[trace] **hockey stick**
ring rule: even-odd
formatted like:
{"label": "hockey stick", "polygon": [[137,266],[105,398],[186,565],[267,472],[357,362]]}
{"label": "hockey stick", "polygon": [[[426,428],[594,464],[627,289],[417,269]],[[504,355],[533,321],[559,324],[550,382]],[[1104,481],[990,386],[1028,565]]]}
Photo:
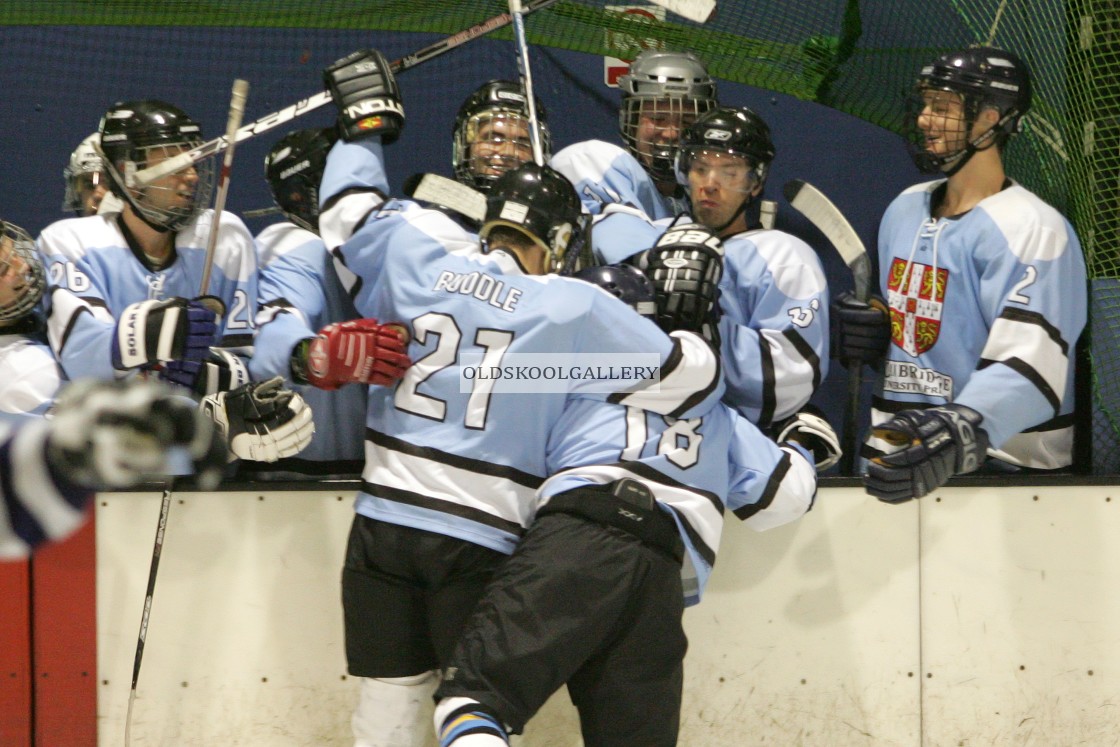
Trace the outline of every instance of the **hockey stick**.
{"label": "hockey stick", "polygon": [[690,20],[701,24],[709,21],[716,11],[716,0],[649,0],[652,4],[657,5]]}
{"label": "hockey stick", "polygon": [[200,283],[199,296],[205,296],[208,291],[220,225],[221,214],[224,209],[228,190],[236,141],[235,138],[243,117],[249,86],[247,80],[235,79],[233,86],[225,138],[229,144],[224,153],[207,244],[202,277]]}
{"label": "hockey stick", "polygon": [[[793,207],[805,216],[830,241],[852,273],[855,297],[862,302],[866,302],[870,295],[871,279],[871,262],[863,242],[839,209],[818,189],[804,181],[795,179],[786,183],[783,188],[783,194]],[[851,474],[855,455],[859,449],[858,423],[862,384],[862,364],[857,361],[850,361],[848,367],[848,388],[842,439],[845,451],[841,464],[841,471],[845,474]]]}
{"label": "hockey stick", "polygon": [[509,10],[513,18],[514,31],[518,54],[518,65],[523,91],[526,97],[526,103],[529,120],[530,139],[534,162],[538,165],[544,165],[544,158],[539,121],[537,115],[524,21],[524,11],[521,0],[508,0]]}
{"label": "hockey stick", "polygon": [[137,686],[146,638],[156,579],[172,497],[174,478],[171,478],[163,493],[152,555],[142,616],[137,642],[133,667],[130,692],[127,705],[124,744],[129,747],[131,743],[131,725],[133,708],[137,693]]}
{"label": "hockey stick", "polygon": [[[149,168],[139,171],[135,175],[138,184],[146,184],[160,177],[223,151],[233,141],[240,142],[260,134],[333,102],[329,92],[323,91],[261,118],[238,129],[235,138],[231,141],[224,136],[207,142],[192,150]],[[398,74],[430,60],[464,44],[510,24],[513,19],[509,12],[499,14],[415,52],[392,62],[390,66],[394,74]],[[525,3],[524,13],[531,13],[554,4],[559,0],[530,0]]]}

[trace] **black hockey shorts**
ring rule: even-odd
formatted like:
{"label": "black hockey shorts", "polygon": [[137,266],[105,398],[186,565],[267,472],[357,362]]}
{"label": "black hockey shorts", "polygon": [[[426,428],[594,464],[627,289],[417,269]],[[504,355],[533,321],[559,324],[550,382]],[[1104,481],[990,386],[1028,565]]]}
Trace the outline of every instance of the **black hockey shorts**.
{"label": "black hockey shorts", "polygon": [[677,744],[686,640],[682,626],[683,598],[679,560],[620,529],[570,512],[540,514],[511,558],[500,569],[466,627],[436,697],[468,696],[490,707],[516,734],[560,686],[566,683],[579,714],[585,747],[667,747]]}
{"label": "black hockey shorts", "polygon": [[497,567],[507,559],[505,554],[459,539],[356,515],[350,532],[342,577],[346,653],[349,674],[364,677],[404,677],[439,668],[447,661],[464,624]]}

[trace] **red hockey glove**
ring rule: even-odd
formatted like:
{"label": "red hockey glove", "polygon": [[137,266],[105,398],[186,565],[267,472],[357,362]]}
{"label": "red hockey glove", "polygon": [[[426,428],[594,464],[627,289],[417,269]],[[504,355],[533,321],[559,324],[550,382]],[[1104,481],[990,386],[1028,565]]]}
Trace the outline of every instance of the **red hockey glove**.
{"label": "red hockey glove", "polygon": [[379,324],[376,319],[359,319],[325,326],[311,343],[307,363],[307,381],[318,388],[332,390],[345,383],[360,383],[382,385],[392,385],[402,377],[411,363],[406,353],[408,334],[402,324]]}

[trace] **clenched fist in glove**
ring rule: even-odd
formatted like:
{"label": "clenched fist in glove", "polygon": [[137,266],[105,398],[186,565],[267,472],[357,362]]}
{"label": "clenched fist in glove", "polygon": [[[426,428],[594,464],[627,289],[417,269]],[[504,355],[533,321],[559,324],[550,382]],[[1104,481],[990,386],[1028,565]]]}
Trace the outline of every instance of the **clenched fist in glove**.
{"label": "clenched fist in glove", "polygon": [[885,301],[880,296],[872,296],[867,302],[859,301],[853,293],[846,292],[839,295],[832,303],[830,317],[834,326],[832,337],[833,344],[832,357],[837,358],[845,365],[855,362],[862,364],[877,365],[885,358],[891,339],[891,326],[889,314]]}
{"label": "clenched fist in glove", "polygon": [[333,390],[346,383],[357,383],[381,385],[392,385],[402,377],[411,363],[407,355],[407,333],[401,324],[381,324],[375,319],[358,319],[329,325],[320,330],[319,335],[311,341],[306,364],[306,380],[320,389]]}
{"label": "clenched fist in glove", "polygon": [[309,444],[315,431],[311,409],[298,394],[283,388],[283,378],[274,377],[264,382],[253,382],[231,391],[209,395],[202,400],[201,411],[209,416],[228,440],[231,457],[254,461],[271,462],[298,454]]}
{"label": "clenched fist in glove", "polygon": [[896,450],[870,459],[864,481],[867,491],[884,502],[897,503],[924,496],[946,483],[951,476],[971,472],[980,467],[986,456],[989,441],[987,433],[980,427],[982,416],[970,408],[955,403],[923,410],[906,410],[872,429],[871,439],[880,439]]}
{"label": "clenched fist in glove", "polygon": [[148,300],[132,304],[125,308],[118,320],[113,338],[112,353],[113,367],[119,370],[127,370],[150,364],[181,360],[199,361],[206,357],[217,335],[218,315],[199,299],[189,301],[183,298],[171,298],[163,300]]}
{"label": "clenched fist in glove", "polygon": [[174,449],[185,450],[194,464],[198,485],[204,490],[213,490],[221,479],[226,461],[226,444],[210,419],[203,417],[193,400],[175,393],[170,387],[160,382],[130,379],[111,382],[84,380],[68,385],[62,392],[48,422],[47,454],[50,467],[68,482],[93,489],[120,489],[153,479],[164,479],[172,465],[169,458]]}
{"label": "clenched fist in glove", "polygon": [[656,321],[665,332],[688,331],[698,333],[717,349],[720,343],[718,325],[720,314],[718,285],[722,276],[724,251],[720,238],[700,224],[686,224],[673,227],[660,237],[656,245],[645,253],[641,266],[654,285],[657,309]]}
{"label": "clenched fist in glove", "polygon": [[398,86],[389,63],[380,51],[368,49],[355,52],[339,60],[324,70],[324,83],[339,111],[338,122],[340,133],[344,140],[350,142],[374,135],[380,135],[383,144],[388,145],[395,141],[404,125],[404,111]]}

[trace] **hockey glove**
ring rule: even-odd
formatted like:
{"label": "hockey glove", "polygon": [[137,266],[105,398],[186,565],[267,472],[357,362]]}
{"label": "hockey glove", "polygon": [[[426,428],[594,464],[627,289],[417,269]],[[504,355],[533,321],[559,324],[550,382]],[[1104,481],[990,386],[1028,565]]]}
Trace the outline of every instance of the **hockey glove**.
{"label": "hockey glove", "polygon": [[113,339],[112,360],[114,368],[122,371],[150,364],[175,360],[201,360],[206,357],[217,335],[217,315],[200,302],[177,298],[162,300],[151,300],[135,303],[125,308],[117,323]]}
{"label": "hockey glove", "polygon": [[297,393],[283,388],[283,379],[278,376],[263,382],[253,382],[228,392],[221,392],[207,396],[202,401],[201,409],[227,438],[231,454],[230,461],[234,458],[264,462],[271,462],[300,453],[310,442],[315,431],[311,409]]}
{"label": "hockey glove", "polygon": [[877,365],[885,358],[891,339],[891,327],[889,313],[885,302],[880,296],[872,296],[868,302],[859,301],[851,291],[839,295],[834,301],[831,308],[831,316],[834,326],[832,336],[833,346],[832,355],[846,366],[853,361],[862,364]]}
{"label": "hockey glove", "polygon": [[821,473],[838,463],[843,454],[837,434],[819,409],[812,405],[807,404],[803,409],[779,425],[777,438],[773,439],[780,444],[786,442],[794,442],[808,450],[813,456],[816,472]]}
{"label": "hockey glove", "polygon": [[333,390],[346,383],[361,383],[387,386],[397,382],[411,364],[407,354],[407,334],[400,324],[379,324],[376,319],[359,319],[351,321],[332,324],[324,327],[310,345],[305,375],[309,383],[321,389]]}
{"label": "hockey glove", "polygon": [[349,142],[380,134],[382,144],[388,145],[395,141],[404,125],[404,112],[399,90],[389,63],[379,51],[368,49],[355,52],[339,60],[324,70],[324,83],[339,111],[338,123],[340,135]]}
{"label": "hockey glove", "polygon": [[201,415],[195,402],[174,392],[162,383],[137,379],[109,382],[86,380],[68,385],[63,391],[49,420],[48,462],[61,477],[74,484],[95,489],[120,489],[153,479],[166,478],[171,450],[185,449],[194,463],[199,486],[204,490],[213,490],[221,479],[226,461],[226,444],[211,421]]}
{"label": "hockey glove", "polygon": [[899,413],[892,419],[873,428],[871,438],[882,439],[898,450],[870,459],[864,481],[867,491],[884,502],[897,503],[923,496],[944,485],[951,476],[974,471],[983,463],[989,443],[988,435],[980,426],[982,415],[957,403],[923,410],[907,410]]}
{"label": "hockey glove", "polygon": [[687,224],[673,227],[665,233],[643,258],[643,268],[655,287],[657,310],[656,322],[665,332],[680,331],[691,331],[699,334],[718,350],[720,342],[718,328],[720,314],[718,285],[722,276],[724,251],[720,239],[703,225]]}
{"label": "hockey glove", "polygon": [[244,361],[236,355],[222,348],[211,347],[209,354],[203,361],[170,361],[159,372],[159,378],[189,389],[201,396],[234,389],[250,381],[250,376]]}

